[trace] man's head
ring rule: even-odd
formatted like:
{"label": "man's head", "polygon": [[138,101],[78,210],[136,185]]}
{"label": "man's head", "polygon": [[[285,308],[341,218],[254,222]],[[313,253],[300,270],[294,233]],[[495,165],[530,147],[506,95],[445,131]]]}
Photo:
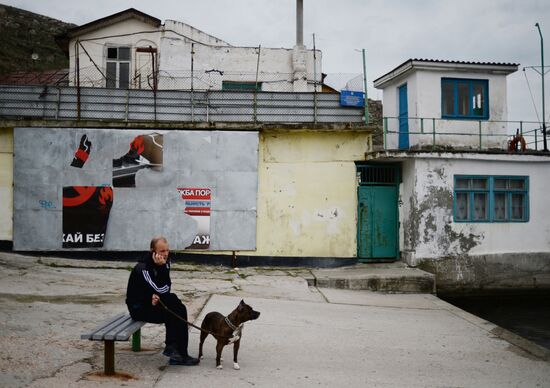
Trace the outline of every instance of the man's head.
{"label": "man's head", "polygon": [[156,265],[161,265],[165,264],[168,258],[169,250],[169,246],[167,241],[165,237],[161,236],[157,236],[152,239],[150,244],[150,248],[152,255],[153,260]]}

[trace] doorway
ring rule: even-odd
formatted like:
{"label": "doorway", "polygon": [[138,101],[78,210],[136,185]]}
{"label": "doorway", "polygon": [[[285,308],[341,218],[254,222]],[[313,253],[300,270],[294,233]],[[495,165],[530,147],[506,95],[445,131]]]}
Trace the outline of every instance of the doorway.
{"label": "doorway", "polygon": [[357,164],[357,173],[359,182],[358,191],[357,246],[357,255],[360,262],[377,261],[393,261],[399,257],[399,237],[398,204],[400,173],[399,165],[389,164]]}

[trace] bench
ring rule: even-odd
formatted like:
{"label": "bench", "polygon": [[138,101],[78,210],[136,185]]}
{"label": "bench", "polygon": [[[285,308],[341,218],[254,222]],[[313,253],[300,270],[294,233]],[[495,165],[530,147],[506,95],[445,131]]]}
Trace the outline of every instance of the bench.
{"label": "bench", "polygon": [[128,341],[129,337],[132,336],[132,350],[136,352],[141,350],[141,327],[147,323],[133,320],[128,313],[121,313],[99,325],[90,332],[81,335],[81,339],[86,339],[94,341],[104,341],[104,371],[105,375],[115,375],[115,341]]}

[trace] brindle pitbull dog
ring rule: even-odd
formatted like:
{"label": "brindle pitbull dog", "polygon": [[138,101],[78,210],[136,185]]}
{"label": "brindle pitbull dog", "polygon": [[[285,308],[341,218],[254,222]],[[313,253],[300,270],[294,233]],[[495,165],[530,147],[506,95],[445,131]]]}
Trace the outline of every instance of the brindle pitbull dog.
{"label": "brindle pitbull dog", "polygon": [[[257,319],[261,312],[254,311],[251,306],[245,304],[242,299],[237,308],[226,317],[218,312],[211,312],[206,315],[202,323],[201,328],[210,331],[217,341],[216,350],[217,354],[216,359],[216,367],[222,370],[221,359],[222,350],[224,346],[233,343],[234,365],[234,369],[240,369],[237,358],[244,322]],[[200,337],[199,358],[203,359],[203,344],[209,333],[201,331]]]}

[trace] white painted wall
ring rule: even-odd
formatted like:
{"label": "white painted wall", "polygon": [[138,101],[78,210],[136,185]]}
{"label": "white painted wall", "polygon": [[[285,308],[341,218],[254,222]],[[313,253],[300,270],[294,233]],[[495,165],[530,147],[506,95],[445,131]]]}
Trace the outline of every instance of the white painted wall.
{"label": "white painted wall", "polygon": [[[399,110],[398,88],[407,82],[408,93],[409,139],[411,147],[418,146],[428,146],[433,144],[433,137],[434,121],[430,119],[435,118],[436,144],[442,146],[479,148],[479,129],[480,121],[470,120],[441,120],[441,78],[487,79],[489,86],[489,120],[481,121],[482,141],[482,148],[494,148],[505,149],[507,145],[507,125],[501,121],[507,121],[507,92],[505,75],[474,72],[426,70],[413,70],[391,81],[383,90],[383,115],[388,118],[388,131],[398,131],[398,122],[397,118]],[[398,134],[392,133],[387,136],[387,149],[397,149],[398,143]],[[421,124],[420,118],[424,119]],[[424,132],[422,135],[422,124]],[[460,135],[449,135],[453,133]]]}
{"label": "white painted wall", "polygon": [[[181,22],[167,20],[164,26],[158,28],[134,19],[129,19],[78,37],[85,49],[79,49],[80,86],[105,87],[106,61],[106,46],[132,46],[131,78],[140,79],[136,76],[140,71],[140,64],[135,48],[151,46],[158,49],[158,80],[160,89],[191,89],[191,47],[194,42],[193,71],[193,88],[197,90],[221,90],[223,81],[248,82],[255,82],[258,65],[258,47],[237,47]],[[291,49],[283,48],[261,48],[258,80],[262,85],[262,91],[310,92],[314,90],[314,78],[318,83],[318,91],[321,91],[322,56],[320,51],[316,51],[316,64],[314,65],[313,50],[309,50],[304,46],[297,46]],[[75,39],[69,43],[71,84],[76,86],[76,72]],[[140,86],[136,80],[131,87],[136,88]],[[222,72],[206,72],[209,70],[218,70]]]}
{"label": "white painted wall", "polygon": [[[132,55],[130,67],[130,74],[133,79],[136,69],[136,54],[135,49],[138,47],[147,47],[150,45],[155,48],[159,47],[160,37],[158,29],[146,23],[133,19],[129,19],[120,22],[78,37],[84,48],[80,48],[78,52],[79,62],[80,86],[87,87],[105,87],[106,61],[106,51],[108,46],[128,46],[132,47]],[[75,38],[69,42],[70,76],[70,81],[71,85],[76,85],[76,63]]]}
{"label": "white painted wall", "polygon": [[[432,157],[417,157],[403,162],[402,204],[400,208],[402,222],[400,227],[417,229],[404,231],[405,235],[417,237],[413,239],[403,239],[401,246],[404,257],[409,264],[416,265],[419,260],[465,255],[550,252],[550,210],[547,199],[547,194],[550,189],[550,158],[537,156],[512,155],[448,154],[435,155],[431,153]],[[454,223],[453,218],[452,199],[454,175],[516,175],[529,177],[529,222],[489,223]],[[467,249],[469,240],[475,242],[473,247]]]}

